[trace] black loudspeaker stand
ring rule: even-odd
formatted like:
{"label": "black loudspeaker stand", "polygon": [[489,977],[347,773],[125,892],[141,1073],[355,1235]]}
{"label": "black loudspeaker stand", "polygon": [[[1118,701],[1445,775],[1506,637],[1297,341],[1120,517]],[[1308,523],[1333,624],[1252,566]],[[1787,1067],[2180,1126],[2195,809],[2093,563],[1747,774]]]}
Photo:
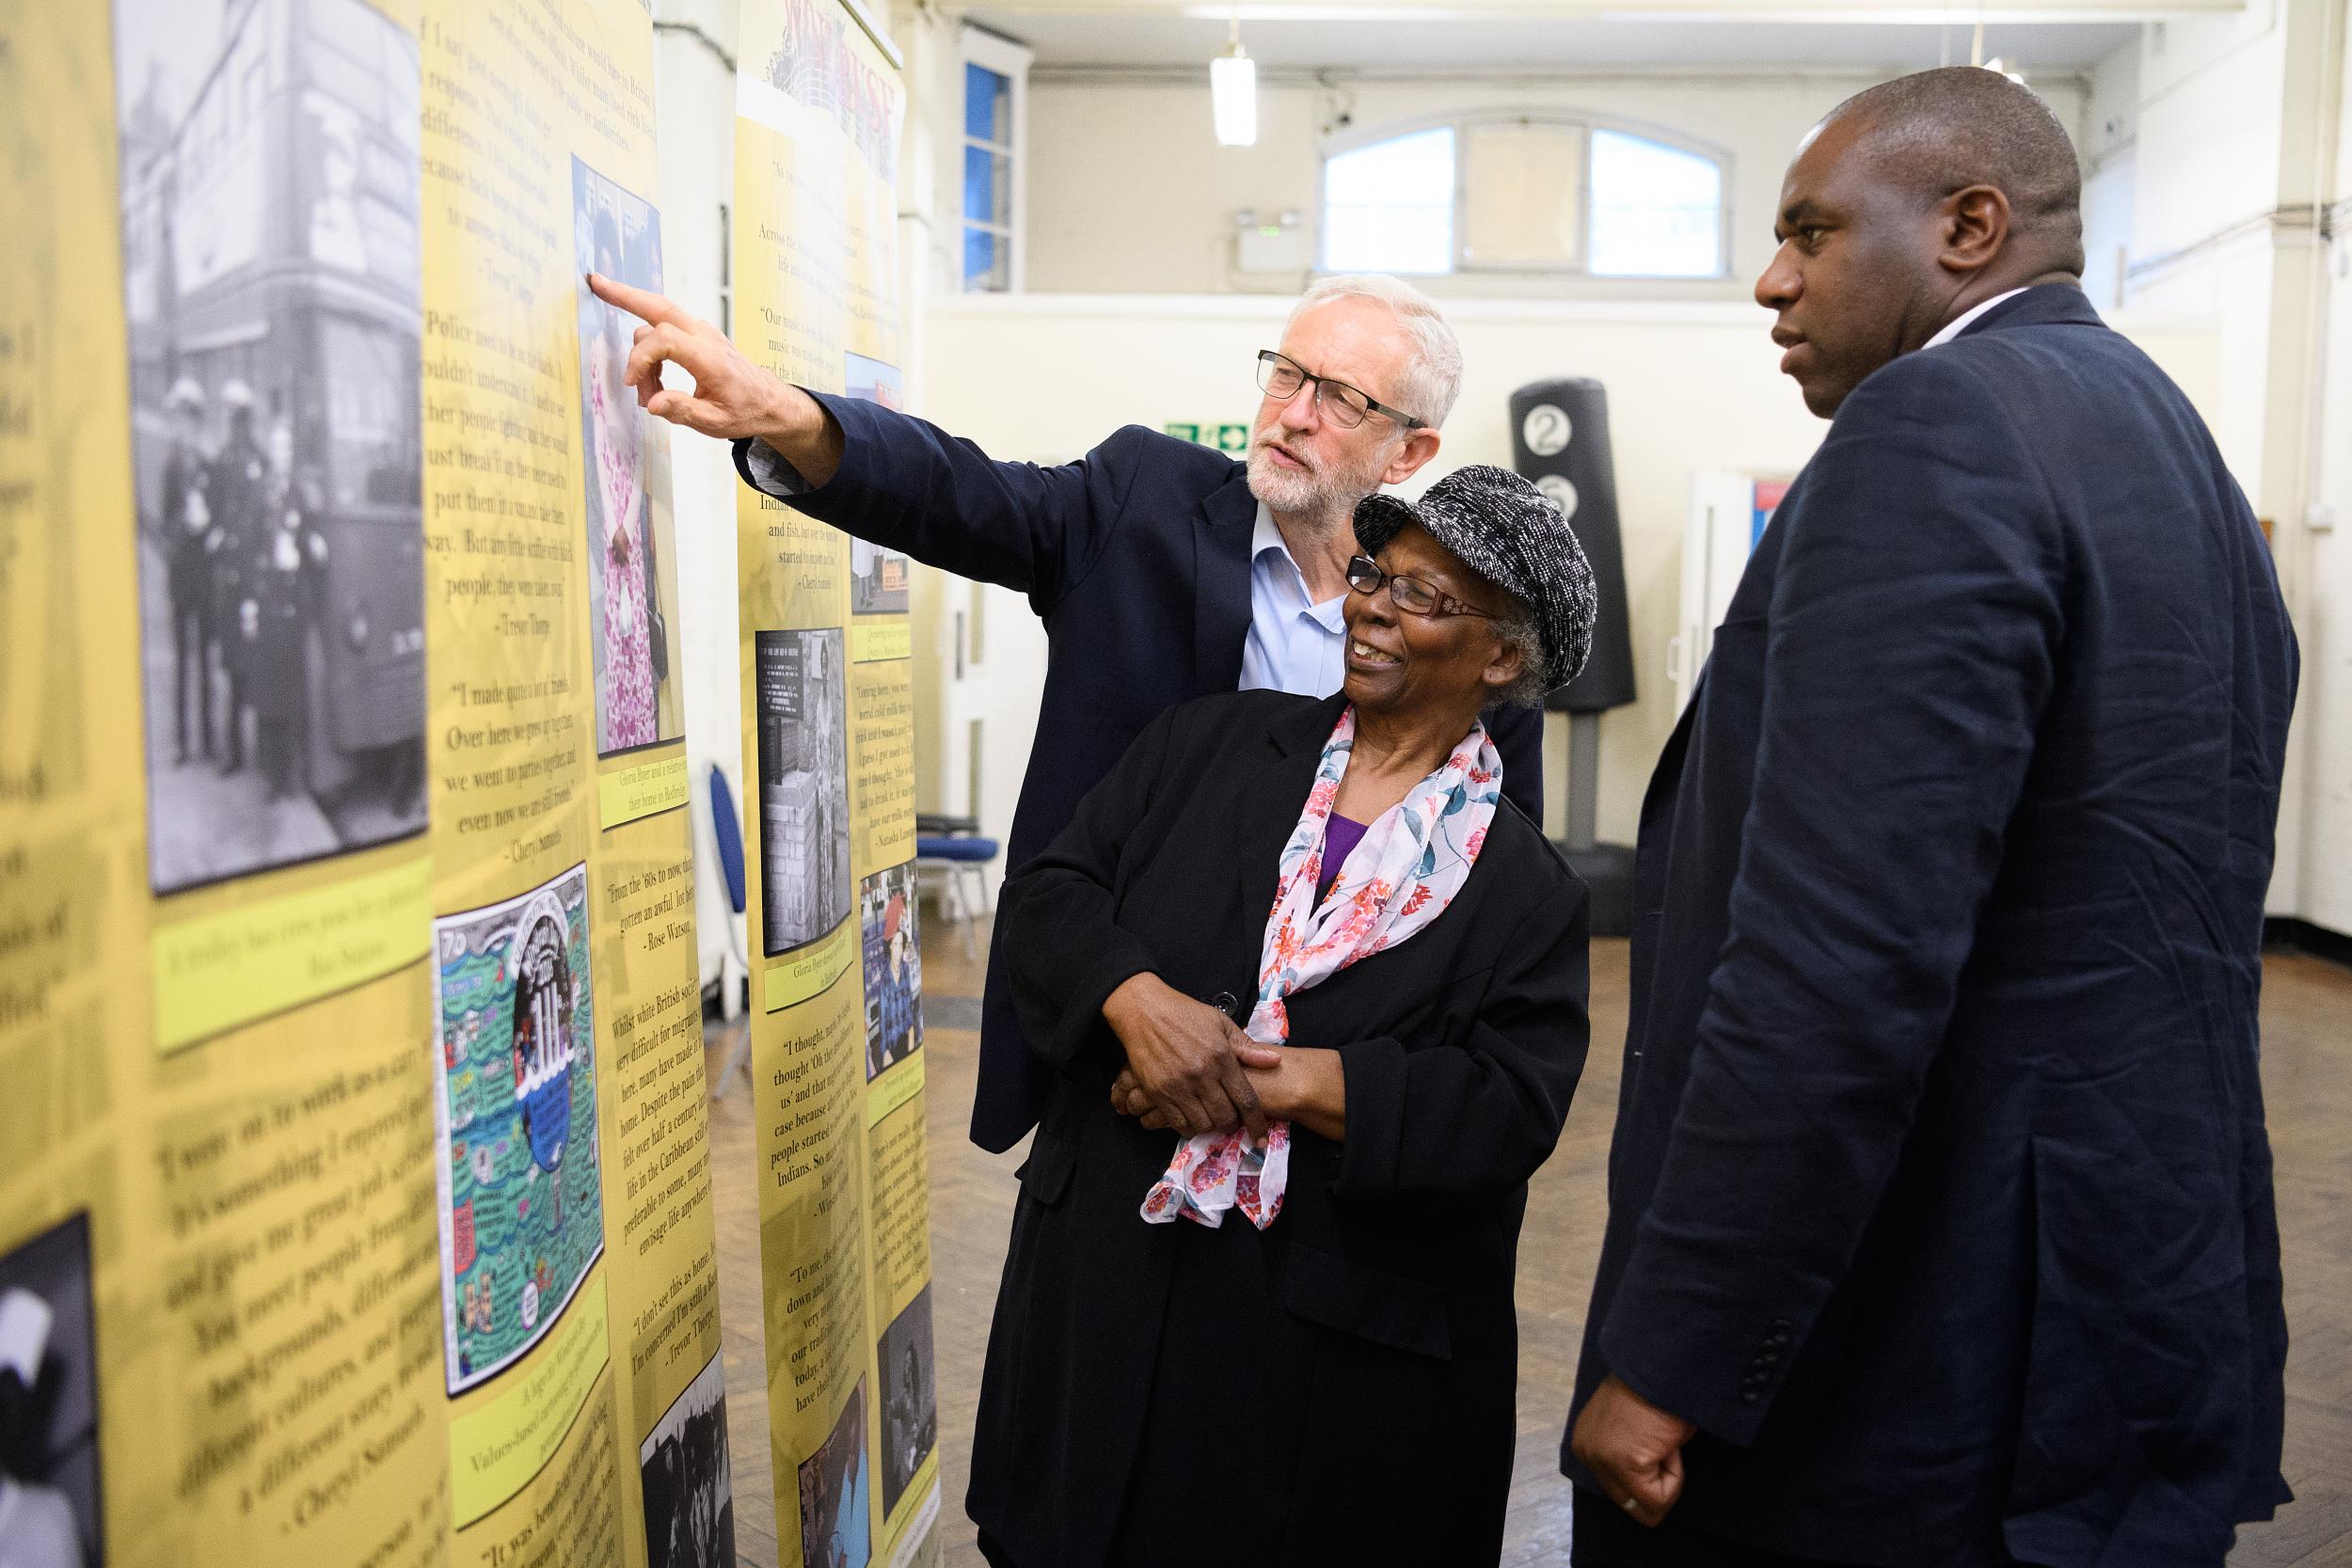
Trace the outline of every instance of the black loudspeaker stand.
{"label": "black loudspeaker stand", "polygon": [[1591,378],[1560,378],[1524,386],[1509,399],[1515,466],[1563,509],[1594,573],[1598,611],[1591,655],[1580,676],[1549,695],[1548,708],[1570,715],[1567,815],[1558,844],[1590,894],[1590,930],[1595,936],[1624,936],[1630,932],[1634,851],[1630,847],[1598,843],[1596,835],[1600,713],[1636,700],[1623,558],[1604,387]]}

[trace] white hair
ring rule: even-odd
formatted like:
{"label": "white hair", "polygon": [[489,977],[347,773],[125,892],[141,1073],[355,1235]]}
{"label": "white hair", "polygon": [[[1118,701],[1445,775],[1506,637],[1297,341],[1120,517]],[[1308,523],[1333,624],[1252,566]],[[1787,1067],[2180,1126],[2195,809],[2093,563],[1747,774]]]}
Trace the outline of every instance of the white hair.
{"label": "white hair", "polygon": [[1354,274],[1327,277],[1314,283],[1299,299],[1286,323],[1285,333],[1307,312],[1321,306],[1345,299],[1369,299],[1388,307],[1411,341],[1412,351],[1406,366],[1404,388],[1391,394],[1405,411],[1421,419],[1433,428],[1442,425],[1459,394],[1463,359],[1458,339],[1434,301],[1415,287],[1396,277],[1378,274]]}

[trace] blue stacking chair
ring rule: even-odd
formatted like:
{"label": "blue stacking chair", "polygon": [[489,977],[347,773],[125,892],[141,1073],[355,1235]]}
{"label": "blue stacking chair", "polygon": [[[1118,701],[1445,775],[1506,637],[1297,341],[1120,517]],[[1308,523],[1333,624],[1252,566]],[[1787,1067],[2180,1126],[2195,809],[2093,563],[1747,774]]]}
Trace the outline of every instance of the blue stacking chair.
{"label": "blue stacking chair", "polygon": [[977,956],[973,932],[977,913],[986,904],[985,868],[997,859],[1001,847],[996,840],[979,835],[977,820],[972,817],[917,815],[916,864],[918,875],[928,871],[940,878],[943,891],[942,913],[961,926],[968,959]]}
{"label": "blue stacking chair", "polygon": [[[731,974],[723,963],[721,978],[722,1017],[734,1019],[735,986],[748,982],[749,965],[741,924],[748,910],[744,849],[735,800],[723,770],[715,762],[708,769],[707,799],[717,853],[732,913],[726,924],[729,951],[737,969]],[[711,1085],[711,1099],[721,1099],[737,1070],[749,1071],[750,1031],[747,1021],[738,1032],[723,1067]]]}

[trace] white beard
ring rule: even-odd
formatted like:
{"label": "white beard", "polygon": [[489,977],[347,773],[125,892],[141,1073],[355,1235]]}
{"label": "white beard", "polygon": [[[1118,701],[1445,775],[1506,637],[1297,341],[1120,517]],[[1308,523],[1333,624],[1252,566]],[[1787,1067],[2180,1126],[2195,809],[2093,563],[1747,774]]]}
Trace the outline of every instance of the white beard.
{"label": "white beard", "polygon": [[1248,477],[1251,494],[1275,513],[1295,516],[1351,514],[1356,503],[1379,487],[1377,474],[1362,477],[1333,473],[1329,468],[1302,470],[1279,467],[1269,448],[1254,445],[1248,458]]}

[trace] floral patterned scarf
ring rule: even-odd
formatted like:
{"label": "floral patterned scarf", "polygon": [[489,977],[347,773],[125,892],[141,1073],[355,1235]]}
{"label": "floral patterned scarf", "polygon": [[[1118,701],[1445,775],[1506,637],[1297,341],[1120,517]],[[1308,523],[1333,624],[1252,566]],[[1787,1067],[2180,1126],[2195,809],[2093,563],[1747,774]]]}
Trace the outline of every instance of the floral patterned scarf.
{"label": "floral patterned scarf", "polygon": [[[1483,847],[1500,797],[1502,764],[1482,723],[1476,722],[1442,765],[1368,827],[1326,897],[1317,901],[1328,817],[1352,754],[1356,727],[1352,705],[1344,709],[1327,744],[1303,815],[1281,852],[1276,897],[1265,930],[1256,1000],[1245,1032],[1262,1044],[1284,1045],[1290,1033],[1285,999],[1363,958],[1405,941],[1437,918],[1461,888]],[[1214,1228],[1235,1206],[1262,1230],[1279,1215],[1287,1181],[1290,1125],[1275,1121],[1263,1148],[1253,1148],[1246,1128],[1187,1137],[1143,1202],[1141,1215],[1149,1223],[1168,1223],[1179,1214]]]}

